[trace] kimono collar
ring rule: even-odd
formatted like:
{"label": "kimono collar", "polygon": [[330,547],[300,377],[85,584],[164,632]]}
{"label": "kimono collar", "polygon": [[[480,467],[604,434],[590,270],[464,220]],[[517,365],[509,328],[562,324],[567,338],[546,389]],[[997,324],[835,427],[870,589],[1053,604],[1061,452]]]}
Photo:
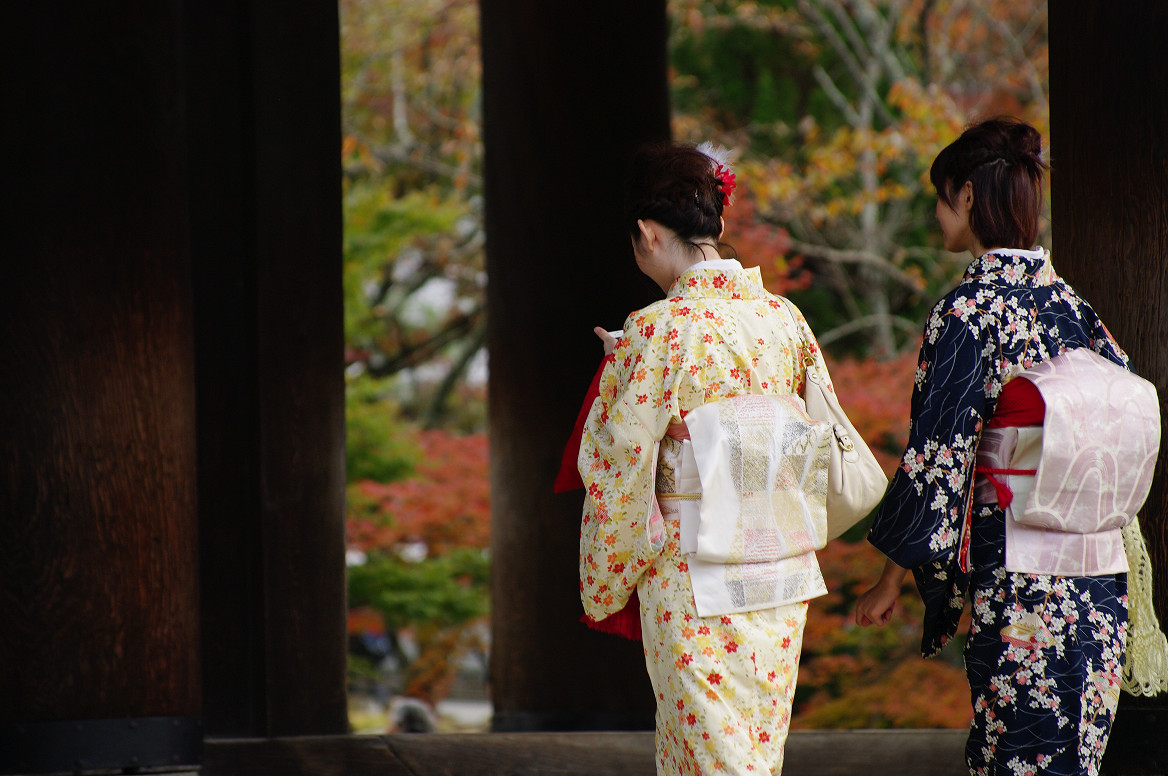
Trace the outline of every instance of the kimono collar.
{"label": "kimono collar", "polygon": [[667,297],[698,297],[736,299],[749,299],[760,298],[767,293],[762,283],[759,267],[744,268],[737,260],[729,259],[702,261],[688,268],[678,277],[669,290]]}
{"label": "kimono collar", "polygon": [[980,283],[985,284],[1026,287],[1034,287],[1048,285],[1057,277],[1051,264],[1049,252],[1040,247],[1032,250],[1010,249],[993,249],[973,261],[969,266],[960,284]]}

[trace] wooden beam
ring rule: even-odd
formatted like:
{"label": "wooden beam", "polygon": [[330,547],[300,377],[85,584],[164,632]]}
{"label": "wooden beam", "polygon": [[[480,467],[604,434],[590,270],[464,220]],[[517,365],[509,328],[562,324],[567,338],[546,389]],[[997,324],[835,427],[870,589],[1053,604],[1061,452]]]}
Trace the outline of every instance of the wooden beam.
{"label": "wooden beam", "polygon": [[[328,776],[444,776],[455,772],[461,776],[544,776],[651,776],[656,772],[653,733],[520,733],[359,736],[265,740],[207,741],[204,776],[247,776],[265,774]],[[965,730],[853,730],[845,731],[793,731],[788,739],[784,767],[786,773],[813,773],[819,776],[868,776],[872,774],[896,774],[900,776],[950,776],[964,770]]]}
{"label": "wooden beam", "polygon": [[[164,717],[184,726],[200,717],[200,697],[193,327],[185,188],[186,158],[182,61],[173,47],[182,3],[163,0],[122,15],[81,2],[66,8],[27,4],[6,8],[5,24],[21,31],[5,48],[0,74],[8,116],[0,125],[5,160],[0,254],[0,553],[0,761],[0,772],[13,773],[10,757],[19,748],[27,755],[20,772],[42,772],[51,766],[38,754],[63,749],[95,728],[113,733],[114,722]],[[85,771],[90,761],[82,754],[67,763],[70,770]],[[197,763],[197,747],[180,755],[181,764]]]}

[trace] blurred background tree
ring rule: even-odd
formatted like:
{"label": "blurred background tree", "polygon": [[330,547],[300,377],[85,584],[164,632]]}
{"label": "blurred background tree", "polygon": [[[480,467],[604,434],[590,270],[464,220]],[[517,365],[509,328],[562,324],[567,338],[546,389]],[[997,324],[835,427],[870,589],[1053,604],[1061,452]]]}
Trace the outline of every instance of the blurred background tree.
{"label": "blurred background tree", "polygon": [[824,345],[883,358],[916,346],[924,311],[963,270],[968,261],[942,251],[932,215],[934,197],[926,175],[931,160],[972,118],[1001,112],[1022,116],[1047,131],[1045,3],[924,0],[783,0],[755,3],[673,0],[674,99],[676,136],[687,140],[712,136],[740,152],[740,175],[761,219],[790,233],[789,255],[803,257],[816,280],[794,299],[806,309]]}
{"label": "blurred background tree", "polygon": [[[830,370],[849,414],[890,473],[904,448],[916,352],[927,308],[958,278],[970,259],[942,250],[927,171],[934,155],[974,119],[1007,112],[1048,131],[1046,3],[1040,0],[670,0],[673,135],[683,141],[713,140],[737,152],[738,191],[727,215],[727,238],[747,266],[758,265],[770,290],[791,297],[805,313],[830,357]],[[435,703],[446,691],[461,654],[487,648],[469,637],[487,609],[486,551],[488,540],[484,333],[485,293],[478,9],[475,0],[341,0],[347,374],[349,389],[349,487],[350,591],[355,635],[377,631],[400,668],[393,690]],[[858,630],[851,621],[855,595],[878,575],[882,560],[864,541],[864,523],[820,554],[832,594],[812,602],[795,711],[796,727],[964,726],[970,716],[958,642],[937,662],[918,658],[920,605],[909,591],[895,627]],[[422,645],[406,654],[395,640],[402,634]]]}
{"label": "blurred background tree", "polygon": [[479,128],[480,66],[476,3],[463,0],[341,0],[343,145],[345,214],[345,325],[349,376],[376,382],[397,400],[402,417],[426,427],[482,430],[484,415],[455,406],[475,397],[474,387],[483,382],[472,366],[483,359],[485,266],[482,212],[482,147]]}
{"label": "blurred background tree", "polygon": [[[445,696],[468,655],[485,668],[489,525],[485,395],[485,270],[482,207],[482,147],[479,134],[480,66],[476,3],[457,0],[341,0],[344,206],[344,275],[348,448],[347,514],[352,688],[365,696],[403,695],[433,706]],[[395,724],[374,713],[372,728]],[[362,709],[353,709],[354,725],[362,728]]]}

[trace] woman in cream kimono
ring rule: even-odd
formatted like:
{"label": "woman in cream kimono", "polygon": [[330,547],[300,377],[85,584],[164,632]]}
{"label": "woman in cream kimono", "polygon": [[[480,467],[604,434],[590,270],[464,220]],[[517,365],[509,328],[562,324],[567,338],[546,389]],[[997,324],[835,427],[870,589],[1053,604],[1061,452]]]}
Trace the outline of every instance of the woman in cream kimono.
{"label": "woman in cream kimono", "polygon": [[746,394],[788,395],[802,393],[805,363],[827,373],[811,330],[792,305],[765,290],[758,270],[719,256],[718,246],[734,177],[712,150],[660,145],[641,152],[634,163],[625,214],[638,267],[667,293],[666,299],[630,314],[600,376],[599,390],[583,428],[577,466],[586,489],[580,544],[580,593],[587,617],[598,622],[620,611],[634,594],[638,602],[646,662],[657,701],[657,773],[781,773],[808,599],[826,592],[812,548],[788,558],[732,564],[716,570],[724,604],[716,615],[702,616],[693,591],[690,556],[683,552],[675,474],[682,443],[666,433],[683,436],[686,414],[707,403]]}

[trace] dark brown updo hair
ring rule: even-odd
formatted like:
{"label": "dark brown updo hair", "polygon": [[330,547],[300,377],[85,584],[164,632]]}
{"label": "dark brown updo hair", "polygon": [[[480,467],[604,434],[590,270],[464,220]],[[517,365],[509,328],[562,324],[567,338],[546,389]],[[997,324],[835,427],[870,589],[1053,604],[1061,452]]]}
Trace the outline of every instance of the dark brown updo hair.
{"label": "dark brown updo hair", "polygon": [[930,169],[930,179],[941,201],[952,208],[954,198],[968,180],[973,188],[973,204],[969,217],[971,231],[983,247],[1030,249],[1036,245],[1043,199],[1042,178],[1049,166],[1041,159],[1041,136],[1032,125],[1010,117],[999,117],[970,126],[961,136],[938,154]]}
{"label": "dark brown updo hair", "polygon": [[669,143],[655,143],[639,147],[631,160],[625,192],[624,216],[629,234],[635,240],[640,238],[638,219],[654,220],[671,229],[680,239],[691,244],[700,239],[712,238],[716,241],[722,231],[722,217],[724,202],[722,183],[715,175],[718,163],[692,146]]}

